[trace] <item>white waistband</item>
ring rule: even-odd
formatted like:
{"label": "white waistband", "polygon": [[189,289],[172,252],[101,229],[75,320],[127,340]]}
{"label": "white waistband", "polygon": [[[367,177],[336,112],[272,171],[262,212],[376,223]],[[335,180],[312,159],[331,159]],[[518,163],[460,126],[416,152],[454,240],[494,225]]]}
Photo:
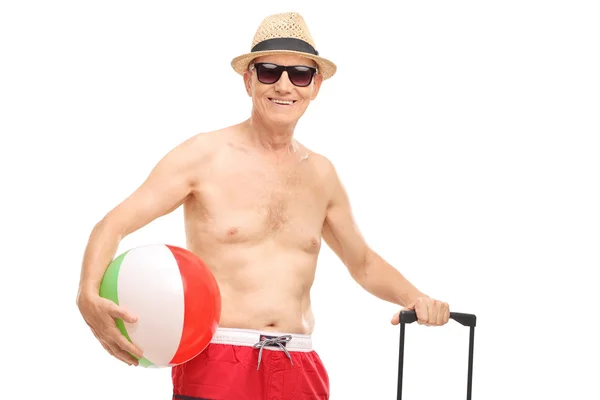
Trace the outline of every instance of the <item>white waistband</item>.
{"label": "white waistband", "polygon": [[[310,335],[265,331],[231,328],[226,328],[218,327],[210,343],[219,344],[225,344],[243,346],[252,346],[266,339],[284,336],[290,336],[291,340],[286,343],[282,342],[282,345],[289,351],[312,351],[312,340]],[[265,346],[263,350],[283,350],[277,345]]]}

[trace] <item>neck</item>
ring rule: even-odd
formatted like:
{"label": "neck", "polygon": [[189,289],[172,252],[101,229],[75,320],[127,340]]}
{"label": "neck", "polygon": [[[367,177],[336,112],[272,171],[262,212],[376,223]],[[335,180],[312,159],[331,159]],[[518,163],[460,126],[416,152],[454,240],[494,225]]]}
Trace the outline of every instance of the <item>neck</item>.
{"label": "neck", "polygon": [[294,137],[294,129],[296,124],[286,125],[277,125],[267,122],[257,113],[253,110],[251,117],[246,121],[247,131],[247,135],[252,144],[268,151],[281,152],[293,151],[296,145]]}

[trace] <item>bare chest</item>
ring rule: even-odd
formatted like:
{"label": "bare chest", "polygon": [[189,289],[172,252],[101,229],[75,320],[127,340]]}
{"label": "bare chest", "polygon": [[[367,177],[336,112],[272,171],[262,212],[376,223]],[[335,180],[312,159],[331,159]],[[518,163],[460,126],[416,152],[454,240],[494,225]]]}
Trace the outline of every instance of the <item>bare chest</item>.
{"label": "bare chest", "polygon": [[306,249],[308,251],[317,251],[319,246],[323,221],[325,217],[327,198],[316,173],[307,161],[305,165],[296,165],[288,167],[272,167],[258,166],[247,163],[239,163],[215,169],[200,189],[199,196],[206,229],[215,239],[225,242],[258,242],[271,239],[280,245]]}

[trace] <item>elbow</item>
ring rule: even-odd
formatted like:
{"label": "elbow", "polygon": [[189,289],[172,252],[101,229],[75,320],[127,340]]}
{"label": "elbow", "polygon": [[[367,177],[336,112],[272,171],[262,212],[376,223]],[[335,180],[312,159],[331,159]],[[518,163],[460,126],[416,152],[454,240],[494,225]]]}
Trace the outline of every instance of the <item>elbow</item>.
{"label": "elbow", "polygon": [[376,256],[374,252],[367,247],[362,255],[352,262],[348,264],[348,269],[349,269],[354,280],[356,280],[359,284],[364,285],[365,282],[367,282],[372,271],[373,260]]}
{"label": "elbow", "polygon": [[109,238],[121,241],[125,235],[124,232],[124,228],[110,215],[112,214],[108,214],[95,224],[93,228],[90,236],[94,238]]}

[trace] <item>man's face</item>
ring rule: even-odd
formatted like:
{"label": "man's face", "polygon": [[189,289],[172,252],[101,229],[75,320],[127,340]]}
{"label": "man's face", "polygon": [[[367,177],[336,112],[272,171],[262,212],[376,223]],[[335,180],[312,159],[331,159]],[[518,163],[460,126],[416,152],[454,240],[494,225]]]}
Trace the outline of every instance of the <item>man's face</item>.
{"label": "man's face", "polygon": [[[268,122],[278,125],[284,125],[295,124],[304,113],[311,100],[316,99],[322,80],[321,74],[316,74],[309,85],[304,88],[293,84],[286,70],[276,82],[269,85],[258,81],[256,69],[245,72],[244,77],[245,85],[248,95],[252,97],[254,107],[260,116]],[[256,58],[252,63],[267,63],[284,66],[299,66],[316,67],[316,63],[309,59],[300,56],[290,55],[275,55]]]}

